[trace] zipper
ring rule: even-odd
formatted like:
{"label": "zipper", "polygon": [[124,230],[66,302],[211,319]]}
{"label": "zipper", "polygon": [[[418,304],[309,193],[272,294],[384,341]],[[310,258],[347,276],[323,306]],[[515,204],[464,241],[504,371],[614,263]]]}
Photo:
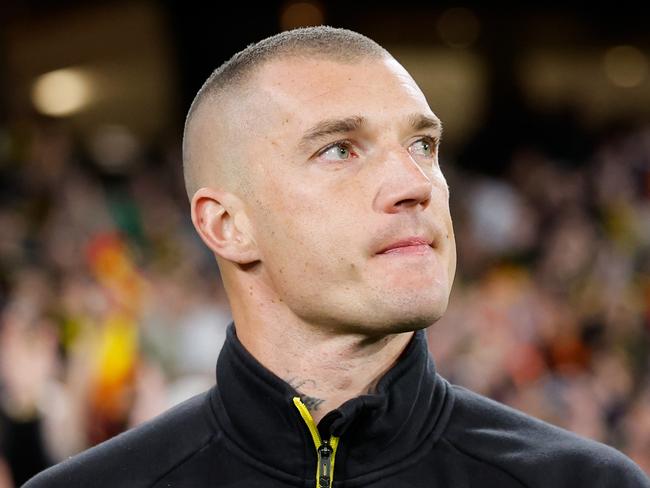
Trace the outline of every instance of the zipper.
{"label": "zipper", "polygon": [[316,449],[317,455],[316,484],[316,488],[332,488],[335,456],[339,441],[338,437],[332,435],[329,439],[322,439],[315,423],[309,411],[299,397],[293,397],[294,404],[298,409],[310,432]]}
{"label": "zipper", "polygon": [[324,440],[318,450],[319,455],[318,458],[320,474],[317,473],[318,484],[318,488],[330,488],[333,480],[332,476],[333,458],[333,449],[327,440]]}

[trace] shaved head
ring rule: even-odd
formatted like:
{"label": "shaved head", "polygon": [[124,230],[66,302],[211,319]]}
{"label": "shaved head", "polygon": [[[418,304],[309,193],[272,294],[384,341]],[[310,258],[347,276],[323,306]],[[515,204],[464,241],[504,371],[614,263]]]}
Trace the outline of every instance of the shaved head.
{"label": "shaved head", "polygon": [[246,136],[259,137],[264,135],[250,133],[244,125],[242,115],[247,97],[255,88],[251,81],[261,66],[271,61],[284,58],[327,59],[343,63],[355,63],[361,58],[374,58],[391,57],[387,51],[371,39],[350,30],[321,26],[286,31],[253,44],[236,54],[213,72],[198,92],[187,114],[183,138],[183,167],[186,190],[190,202],[197,189],[206,186],[217,187],[242,197],[251,195],[253,191],[244,149]]}

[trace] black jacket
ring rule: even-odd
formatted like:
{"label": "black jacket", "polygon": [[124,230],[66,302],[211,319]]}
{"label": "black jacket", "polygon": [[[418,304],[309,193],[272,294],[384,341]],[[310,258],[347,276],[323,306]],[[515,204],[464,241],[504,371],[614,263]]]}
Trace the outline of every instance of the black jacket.
{"label": "black jacket", "polygon": [[[436,373],[423,330],[416,333],[394,367],[378,382],[377,393],[351,399],[326,415],[315,430],[293,387],[265,368],[240,344],[232,323],[217,363],[217,385],[148,422],[69,459],[31,479],[25,487],[108,487],[197,488],[208,487],[251,488],[317,487],[330,485],[334,488],[371,487],[375,488],[474,487],[617,488],[650,487],[649,480],[634,463],[614,448],[582,438],[448,382]],[[316,450],[321,438],[328,440]]]}

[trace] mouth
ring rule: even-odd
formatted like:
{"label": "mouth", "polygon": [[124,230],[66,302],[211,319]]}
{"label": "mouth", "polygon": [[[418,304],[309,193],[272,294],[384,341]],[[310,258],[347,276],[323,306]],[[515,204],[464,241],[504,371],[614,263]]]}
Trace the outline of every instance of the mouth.
{"label": "mouth", "polygon": [[381,255],[400,254],[406,254],[423,255],[432,252],[431,246],[427,245],[419,245],[415,246],[405,246],[391,249],[385,252],[379,254]]}
{"label": "mouth", "polygon": [[395,254],[406,255],[410,254],[415,255],[424,255],[433,252],[433,248],[432,241],[426,238],[417,236],[412,236],[392,243],[384,247],[381,251],[376,254],[380,255]]}

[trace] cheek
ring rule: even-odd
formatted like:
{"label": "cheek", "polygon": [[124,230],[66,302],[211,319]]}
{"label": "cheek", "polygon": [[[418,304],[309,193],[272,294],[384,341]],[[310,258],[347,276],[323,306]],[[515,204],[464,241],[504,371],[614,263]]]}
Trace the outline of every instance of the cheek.
{"label": "cheek", "polygon": [[269,186],[265,192],[256,199],[255,219],[257,232],[256,239],[263,258],[274,267],[277,263],[286,266],[287,262],[294,261],[297,267],[305,266],[298,261],[306,261],[322,241],[323,228],[319,223],[323,222],[322,205],[312,202],[304,192],[294,192],[290,190],[291,185],[286,184],[283,188],[278,185]]}
{"label": "cheek", "polygon": [[355,250],[367,242],[371,235],[371,230],[364,227],[365,216],[362,206],[362,184],[351,184],[349,180],[335,184],[327,185],[314,179],[297,178],[291,179],[286,175],[267,180],[256,201],[256,226],[261,230],[257,240],[263,255],[273,267],[278,259],[286,266],[294,262],[297,268],[316,273],[341,272],[342,267],[352,266],[349,262],[355,259]]}

